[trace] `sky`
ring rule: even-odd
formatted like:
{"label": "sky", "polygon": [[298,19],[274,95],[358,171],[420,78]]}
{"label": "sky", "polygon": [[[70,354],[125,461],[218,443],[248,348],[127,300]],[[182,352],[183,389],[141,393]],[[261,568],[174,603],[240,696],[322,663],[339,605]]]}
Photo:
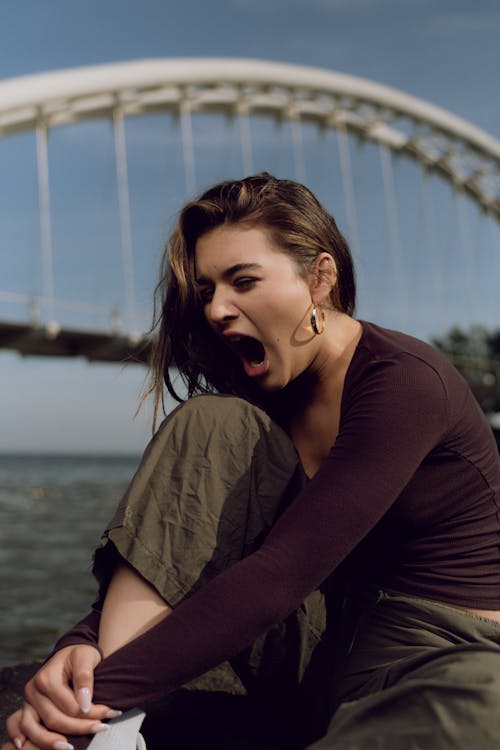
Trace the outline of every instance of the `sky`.
{"label": "sky", "polygon": [[[0,0],[0,79],[65,68],[154,57],[246,57],[316,66],[371,79],[432,102],[464,118],[500,139],[500,99],[497,80],[500,67],[500,6],[496,0],[182,0]],[[147,408],[134,418],[138,399],[145,382],[145,370],[138,366],[90,364],[80,360],[24,358],[13,352],[0,351],[0,452],[26,452],[141,453],[150,435],[150,413]],[[20,181],[25,167],[7,138],[0,145],[0,199],[5,200],[4,226],[0,227],[0,262],[17,242],[26,246],[38,243],[28,213],[35,215],[35,186],[26,191]],[[152,213],[140,241],[152,249],[140,269],[146,280],[143,289],[150,289],[170,215],[161,221]],[[142,165],[131,163],[140,191],[147,182],[147,169],[154,171],[154,159]],[[72,232],[75,248],[81,235],[95,216],[76,217]],[[61,155],[54,165],[55,175],[65,175],[64,149],[72,137],[60,134]],[[84,134],[86,143],[95,137],[99,125],[90,124]],[[70,198],[61,193],[59,208],[71,212]],[[0,291],[15,283],[13,271],[12,278],[0,278]],[[101,181],[94,181],[94,191],[104,190],[105,173]],[[13,216],[11,228],[5,216]]]}

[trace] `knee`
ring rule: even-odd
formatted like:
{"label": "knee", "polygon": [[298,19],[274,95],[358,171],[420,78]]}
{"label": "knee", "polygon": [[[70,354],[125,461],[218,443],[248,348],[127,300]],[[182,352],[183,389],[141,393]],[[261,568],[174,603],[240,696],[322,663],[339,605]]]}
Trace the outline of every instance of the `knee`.
{"label": "knee", "polygon": [[197,414],[209,415],[216,421],[224,421],[242,418],[253,419],[251,418],[270,419],[261,409],[242,398],[236,396],[221,394],[204,394],[190,398],[178,407],[178,413],[199,415]]}
{"label": "knee", "polygon": [[263,410],[238,397],[222,395],[200,395],[192,398],[182,404],[164,420],[154,440],[153,452],[160,462],[171,470],[172,462],[186,470],[187,464],[197,473],[208,468],[211,476],[216,472],[230,483],[237,477],[254,467],[263,481],[267,477],[275,478],[277,474],[287,476],[294,472],[299,463],[296,451],[289,437]]}
{"label": "knee", "polygon": [[202,440],[213,442],[219,438],[229,440],[228,446],[244,440],[250,442],[257,439],[262,432],[270,429],[272,421],[266,413],[252,404],[239,397],[216,394],[194,396],[182,404],[164,420],[158,431],[159,439],[174,435],[183,435],[183,442],[188,437],[192,437],[198,442]]}

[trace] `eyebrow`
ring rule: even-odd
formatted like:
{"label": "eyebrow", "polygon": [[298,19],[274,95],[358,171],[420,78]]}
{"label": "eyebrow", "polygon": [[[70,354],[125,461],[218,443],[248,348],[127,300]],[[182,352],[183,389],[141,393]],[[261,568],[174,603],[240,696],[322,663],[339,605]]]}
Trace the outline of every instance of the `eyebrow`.
{"label": "eyebrow", "polygon": [[[257,263],[238,263],[228,268],[222,272],[223,279],[227,279],[231,277],[238,272],[252,270],[262,269],[261,265]],[[196,276],[196,284],[202,285],[210,283],[210,280],[203,276]]]}

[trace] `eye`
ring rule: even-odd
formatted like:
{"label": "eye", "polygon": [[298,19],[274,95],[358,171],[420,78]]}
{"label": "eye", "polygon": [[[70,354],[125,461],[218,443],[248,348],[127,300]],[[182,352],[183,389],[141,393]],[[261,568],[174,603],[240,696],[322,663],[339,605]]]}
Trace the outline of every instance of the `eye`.
{"label": "eye", "polygon": [[214,291],[212,287],[200,287],[198,290],[198,294],[202,304],[206,305],[210,303],[213,297]]}
{"label": "eye", "polygon": [[258,280],[257,278],[253,277],[240,277],[234,280],[234,285],[240,290],[244,291],[251,288]]}

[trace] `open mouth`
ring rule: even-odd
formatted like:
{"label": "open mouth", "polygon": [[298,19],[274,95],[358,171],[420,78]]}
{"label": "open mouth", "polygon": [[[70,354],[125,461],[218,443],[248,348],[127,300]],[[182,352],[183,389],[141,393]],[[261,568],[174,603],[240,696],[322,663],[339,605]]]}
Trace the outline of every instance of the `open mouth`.
{"label": "open mouth", "polygon": [[269,361],[266,355],[265,349],[261,342],[254,338],[249,336],[230,336],[226,340],[231,349],[241,358],[246,374],[251,377],[255,377],[264,374],[269,368]]}

